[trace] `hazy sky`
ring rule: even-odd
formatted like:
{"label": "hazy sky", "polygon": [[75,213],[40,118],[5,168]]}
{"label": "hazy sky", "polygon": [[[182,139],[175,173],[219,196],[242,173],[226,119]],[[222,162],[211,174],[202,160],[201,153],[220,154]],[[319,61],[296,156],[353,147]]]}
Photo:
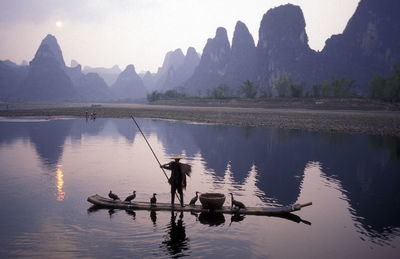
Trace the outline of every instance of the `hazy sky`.
{"label": "hazy sky", "polygon": [[0,60],[9,59],[18,63],[24,60],[31,61],[42,39],[48,34],[55,35],[62,49],[67,66],[72,58],[84,65],[110,67],[117,63],[122,69],[128,64],[134,64],[138,72],[148,70],[155,72],[162,63],[165,52],[179,48],[186,52],[187,47],[192,46],[201,53],[208,38],[214,37],[217,27],[221,26],[227,29],[229,38],[231,41],[236,22],[240,20],[246,24],[257,43],[259,26],[263,15],[271,8],[288,3],[299,5],[302,9],[306,20],[306,28],[311,48],[321,51],[327,38],[334,34],[341,33],[355,10],[359,0],[194,0],[0,0]]}

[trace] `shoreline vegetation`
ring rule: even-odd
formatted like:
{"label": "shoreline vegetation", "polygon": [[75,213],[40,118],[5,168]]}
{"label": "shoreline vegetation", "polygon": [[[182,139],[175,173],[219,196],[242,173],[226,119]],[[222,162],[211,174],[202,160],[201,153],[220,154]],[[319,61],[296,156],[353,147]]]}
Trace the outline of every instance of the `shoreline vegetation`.
{"label": "shoreline vegetation", "polygon": [[128,118],[132,116],[140,118],[165,119],[203,123],[221,124],[247,126],[259,126],[290,129],[298,129],[314,131],[370,134],[400,137],[400,103],[388,103],[359,98],[355,99],[331,99],[297,98],[243,99],[213,99],[193,98],[195,99],[162,100],[147,104],[94,103],[10,103],[0,102],[0,116],[4,117],[23,116],[64,116],[85,117],[85,112],[96,112],[96,117]]}

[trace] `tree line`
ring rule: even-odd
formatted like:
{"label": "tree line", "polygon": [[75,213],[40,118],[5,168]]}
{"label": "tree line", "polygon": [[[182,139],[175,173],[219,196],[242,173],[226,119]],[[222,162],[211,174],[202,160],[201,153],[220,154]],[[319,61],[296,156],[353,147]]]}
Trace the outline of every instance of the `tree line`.
{"label": "tree line", "polygon": [[[234,98],[270,98],[274,97],[289,98],[343,98],[360,97],[357,84],[354,80],[348,79],[343,77],[330,79],[306,88],[303,83],[295,82],[287,73],[282,75],[272,80],[268,86],[262,87],[255,83],[248,80],[245,81],[236,88],[232,88],[225,84],[220,84],[213,88],[207,89],[204,93],[199,91],[197,97],[203,97],[215,99]],[[393,74],[386,78],[380,75],[375,76],[370,82],[369,87],[368,97],[375,99],[392,102],[400,102],[400,67],[397,66]],[[154,91],[147,95],[148,102],[152,102],[163,99],[178,99],[192,97],[186,94],[184,89],[172,89],[164,92]]]}
{"label": "tree line", "polygon": [[383,100],[389,102],[400,102],[400,66],[396,66],[393,73],[389,77],[385,77],[381,75],[376,75],[371,81],[369,88],[369,97],[373,99]]}

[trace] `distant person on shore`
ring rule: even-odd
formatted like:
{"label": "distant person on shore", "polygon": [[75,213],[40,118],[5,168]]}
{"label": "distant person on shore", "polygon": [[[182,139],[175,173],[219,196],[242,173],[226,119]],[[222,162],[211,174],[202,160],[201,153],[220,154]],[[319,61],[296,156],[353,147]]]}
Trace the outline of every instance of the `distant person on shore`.
{"label": "distant person on shore", "polygon": [[178,155],[171,158],[175,160],[167,164],[161,165],[161,168],[163,168],[171,171],[171,175],[169,181],[170,186],[171,184],[171,205],[174,206],[176,191],[178,191],[180,199],[181,206],[184,207],[184,202],[183,189],[186,189],[187,182],[186,181],[186,175],[190,176],[191,170],[191,166],[186,164],[181,163],[179,162],[183,157]]}

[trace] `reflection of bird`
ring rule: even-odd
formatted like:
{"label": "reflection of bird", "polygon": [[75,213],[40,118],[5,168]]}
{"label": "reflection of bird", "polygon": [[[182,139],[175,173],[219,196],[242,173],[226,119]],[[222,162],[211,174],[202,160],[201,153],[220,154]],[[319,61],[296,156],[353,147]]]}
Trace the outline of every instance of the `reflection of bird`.
{"label": "reflection of bird", "polygon": [[108,211],[110,219],[113,217],[111,216],[117,212],[113,209],[109,209]]}
{"label": "reflection of bird", "polygon": [[237,214],[239,213],[234,213],[231,217],[231,221],[229,225],[230,227],[233,221],[234,222],[239,222],[243,220],[244,220],[245,216],[243,215]]}
{"label": "reflection of bird", "polygon": [[189,204],[189,205],[194,206],[198,199],[198,193],[200,193],[196,191],[196,196],[193,198],[191,200]]}
{"label": "reflection of bird", "polygon": [[231,209],[234,205],[236,207],[234,208],[242,209],[246,209],[246,207],[242,202],[238,201],[233,198],[233,194],[231,193],[230,192],[231,198]]}
{"label": "reflection of bird", "polygon": [[157,216],[156,211],[152,210],[150,213],[150,216],[151,220],[155,226],[157,220]]}
{"label": "reflection of bird", "polygon": [[133,191],[133,194],[128,196],[125,200],[125,201],[130,202],[135,199],[136,195],[136,191]]}
{"label": "reflection of bird", "polygon": [[190,214],[194,216],[195,216],[197,222],[198,220],[198,213],[191,211]]}
{"label": "reflection of bird", "polygon": [[133,216],[133,220],[135,220],[136,216],[136,212],[132,210],[126,210],[126,213],[132,216]]}
{"label": "reflection of bird", "polygon": [[111,199],[116,200],[120,200],[120,199],[116,194],[112,193],[111,189],[108,195]]}
{"label": "reflection of bird", "polygon": [[153,194],[153,195],[151,199],[150,200],[151,205],[155,205],[157,201],[156,196],[158,194],[154,193]]}

